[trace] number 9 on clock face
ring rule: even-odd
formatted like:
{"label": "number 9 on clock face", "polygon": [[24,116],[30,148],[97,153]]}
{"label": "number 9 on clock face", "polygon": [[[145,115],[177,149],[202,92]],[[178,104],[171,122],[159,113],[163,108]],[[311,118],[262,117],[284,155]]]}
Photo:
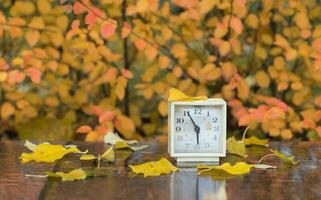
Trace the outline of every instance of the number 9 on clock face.
{"label": "number 9 on clock face", "polygon": [[225,156],[226,142],[226,104],[224,100],[220,99],[210,99],[205,101],[181,102],[173,102],[170,104],[169,127],[169,152],[174,157],[198,157]]}

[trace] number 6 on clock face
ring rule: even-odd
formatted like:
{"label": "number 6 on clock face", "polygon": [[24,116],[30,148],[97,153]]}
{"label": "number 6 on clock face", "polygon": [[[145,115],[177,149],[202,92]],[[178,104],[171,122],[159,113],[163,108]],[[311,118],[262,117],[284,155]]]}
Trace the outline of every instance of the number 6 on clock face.
{"label": "number 6 on clock face", "polygon": [[183,158],[191,158],[192,161],[199,160],[205,161],[207,157],[209,161],[214,157],[220,157],[225,156],[226,146],[226,104],[224,100],[220,99],[209,99],[205,101],[181,102],[171,102],[169,108],[169,152],[172,157]]}

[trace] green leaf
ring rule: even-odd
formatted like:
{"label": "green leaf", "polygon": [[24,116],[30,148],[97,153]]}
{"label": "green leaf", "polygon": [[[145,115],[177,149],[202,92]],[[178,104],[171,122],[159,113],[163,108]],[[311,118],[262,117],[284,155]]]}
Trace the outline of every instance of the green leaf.
{"label": "green leaf", "polygon": [[234,154],[242,157],[245,158],[247,157],[245,146],[243,142],[242,141],[238,141],[233,137],[229,137],[231,138],[228,138],[226,142],[227,144],[227,149],[230,154]]}
{"label": "green leaf", "polygon": [[273,153],[283,161],[288,164],[292,166],[297,165],[300,161],[295,159],[295,157],[293,156],[287,156],[284,154],[276,150],[271,149],[269,150]]}

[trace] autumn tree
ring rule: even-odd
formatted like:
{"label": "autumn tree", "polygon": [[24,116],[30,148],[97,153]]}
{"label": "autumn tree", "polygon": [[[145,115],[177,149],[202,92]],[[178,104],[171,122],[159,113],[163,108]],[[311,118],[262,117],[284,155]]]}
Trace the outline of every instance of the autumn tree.
{"label": "autumn tree", "polygon": [[[175,87],[189,95],[205,95],[211,97],[222,97],[228,102],[230,111],[229,124],[230,132],[249,125],[252,134],[287,139],[295,137],[310,138],[319,138],[321,134],[321,89],[321,37],[320,15],[321,7],[317,1],[221,0],[177,0],[169,1],[147,0],[106,0],[14,1],[3,1],[1,6],[0,25],[1,57],[0,62],[1,121],[9,127],[25,127],[36,120],[43,122],[44,118],[75,130],[73,124],[77,126],[82,125],[77,132],[86,134],[87,141],[101,140],[108,130],[115,130],[127,138],[153,135],[157,133],[166,133],[167,99],[169,88]],[[68,131],[68,137],[75,131]]]}

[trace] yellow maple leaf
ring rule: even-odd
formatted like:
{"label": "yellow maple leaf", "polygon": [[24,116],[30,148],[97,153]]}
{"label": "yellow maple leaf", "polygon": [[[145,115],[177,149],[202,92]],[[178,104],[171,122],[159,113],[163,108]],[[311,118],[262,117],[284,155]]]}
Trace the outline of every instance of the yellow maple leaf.
{"label": "yellow maple leaf", "polygon": [[169,92],[168,102],[169,100],[169,102],[178,101],[193,101],[202,100],[206,100],[209,99],[205,96],[201,96],[191,97],[184,94],[184,93],[177,89],[173,88],[171,88]]}
{"label": "yellow maple leaf", "polygon": [[221,165],[217,166],[215,166],[201,165],[197,166],[199,175],[211,176],[214,179],[222,180],[249,173],[252,168],[263,169],[275,169],[276,167],[274,166],[262,164],[250,164],[243,162],[239,162],[233,165],[229,163],[225,163]]}
{"label": "yellow maple leaf", "polygon": [[262,146],[268,146],[268,140],[266,139],[267,140],[258,139],[257,137],[253,136],[249,138],[245,138],[244,140],[244,144],[247,146],[253,145]]}
{"label": "yellow maple leaf", "polygon": [[61,145],[55,145],[47,143],[43,143],[38,145],[34,148],[34,149],[32,153],[22,153],[20,157],[22,163],[31,162],[29,161],[42,162],[48,162],[46,163],[54,162],[59,159],[60,159],[65,155],[69,153],[83,153],[77,147],[73,146],[69,148],[67,148]]}
{"label": "yellow maple leaf", "polygon": [[247,156],[245,146],[243,142],[242,141],[238,141],[233,137],[231,137],[227,139],[226,143],[228,152],[231,154],[239,155],[240,156],[244,158],[248,157]]}
{"label": "yellow maple leaf", "polygon": [[69,181],[82,180],[86,179],[87,175],[85,171],[81,169],[75,169],[67,173],[61,172],[44,172],[46,173],[48,177],[59,177],[63,180],[61,181]]}
{"label": "yellow maple leaf", "polygon": [[171,164],[167,159],[163,158],[158,161],[154,162],[148,162],[138,165],[129,165],[129,166],[134,173],[138,174],[142,174],[145,176],[143,177],[152,176],[158,176],[162,174],[167,174],[178,171],[179,169]]}
{"label": "yellow maple leaf", "polygon": [[300,161],[295,159],[295,157],[293,156],[287,156],[284,154],[276,150],[271,149],[269,150],[273,153],[283,161],[288,164],[292,166],[297,165]]}

